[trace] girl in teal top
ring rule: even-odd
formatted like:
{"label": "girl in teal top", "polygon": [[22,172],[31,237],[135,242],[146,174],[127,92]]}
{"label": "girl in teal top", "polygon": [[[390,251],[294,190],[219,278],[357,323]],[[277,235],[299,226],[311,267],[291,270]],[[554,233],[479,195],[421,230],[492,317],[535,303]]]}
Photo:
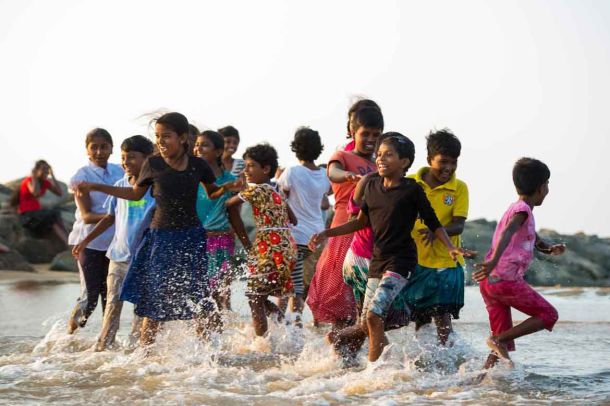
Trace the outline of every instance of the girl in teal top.
{"label": "girl in teal top", "polygon": [[[208,275],[210,291],[220,309],[230,309],[230,285],[236,270],[230,268],[230,259],[234,255],[235,247],[235,232],[245,247],[250,248],[250,243],[245,228],[238,211],[226,208],[225,202],[233,193],[227,192],[217,199],[210,199],[204,188],[200,184],[196,206],[197,214],[207,234]],[[222,167],[222,156],[224,149],[224,140],[221,134],[214,131],[205,131],[197,137],[194,149],[194,155],[205,160],[213,171],[218,185],[222,185],[236,180],[235,176]]]}

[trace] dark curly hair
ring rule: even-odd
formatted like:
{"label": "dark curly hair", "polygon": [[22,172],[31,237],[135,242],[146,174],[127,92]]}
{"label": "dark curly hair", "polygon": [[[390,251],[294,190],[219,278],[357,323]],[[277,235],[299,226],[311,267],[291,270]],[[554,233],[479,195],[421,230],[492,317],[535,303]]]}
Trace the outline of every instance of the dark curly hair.
{"label": "dark curly hair", "polygon": [[145,137],[141,135],[135,135],[125,139],[121,145],[121,150],[127,152],[131,152],[133,151],[142,153],[144,156],[148,156],[152,154],[154,150],[153,144],[150,140]]}
{"label": "dark curly hair", "polygon": [[234,127],[230,125],[228,125],[217,130],[217,132],[221,134],[224,137],[235,137],[238,141],[240,140],[239,131]]}
{"label": "dark curly hair", "polygon": [[243,159],[251,159],[255,161],[261,165],[261,167],[270,166],[269,178],[272,178],[276,172],[278,167],[278,156],[277,152],[274,147],[267,143],[262,143],[247,148],[243,155]]}
{"label": "dark curly hair", "polygon": [[357,110],[353,113],[352,122],[352,129],[355,135],[357,130],[361,127],[365,127],[377,129],[383,131],[384,125],[384,121],[383,116],[381,112],[378,108],[372,107],[364,107]]}
{"label": "dark curly hair", "polygon": [[370,99],[359,99],[352,105],[348,111],[348,115],[347,128],[348,138],[351,138],[352,134],[352,130],[350,127],[350,123],[352,120],[352,115],[358,110],[362,108],[369,107],[376,108],[381,112],[379,105],[374,101]]}
{"label": "dark curly hair", "polygon": [[319,157],[324,148],[318,132],[307,127],[299,127],[295,133],[293,141],[291,143],[291,149],[299,160],[313,162]]}
{"label": "dark curly hair", "polygon": [[515,164],[513,168],[513,181],[517,191],[521,195],[531,196],[544,184],[550,179],[550,171],[547,165],[537,159],[529,158],[520,158]]}
{"label": "dark curly hair", "polygon": [[410,139],[403,135],[397,132],[386,132],[380,136],[377,140],[376,146],[375,150],[378,151],[381,145],[384,144],[390,145],[396,150],[398,155],[400,159],[408,158],[410,162],[409,166],[403,170],[406,172],[410,168],[413,163],[415,154],[415,147],[413,143]]}
{"label": "dark curly hair", "polygon": [[445,128],[437,131],[430,131],[429,135],[426,137],[427,143],[428,158],[432,158],[438,155],[445,155],[454,158],[459,158],[461,151],[461,144],[459,140],[448,128]]}

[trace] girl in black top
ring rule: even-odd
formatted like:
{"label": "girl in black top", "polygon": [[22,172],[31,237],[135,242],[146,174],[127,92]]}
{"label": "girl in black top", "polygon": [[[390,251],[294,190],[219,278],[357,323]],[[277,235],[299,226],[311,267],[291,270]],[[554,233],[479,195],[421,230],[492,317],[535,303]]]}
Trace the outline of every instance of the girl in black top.
{"label": "girl in black top", "polygon": [[83,183],[77,188],[81,192],[95,190],[127,200],[140,200],[151,187],[156,201],[156,208],[150,228],[146,233],[126,276],[120,298],[134,303],[136,315],[144,317],[141,338],[141,345],[153,343],[161,321],[197,319],[199,334],[204,332],[204,316],[214,309],[207,284],[206,241],[205,232],[196,213],[197,188],[201,182],[212,199],[217,198],[236,184],[232,183],[219,187],[215,184],[215,176],[205,160],[188,155],[188,120],[181,113],[168,113],[156,120],[155,132],[159,155],[148,158],[143,165],[137,181],[131,189],[98,184]]}
{"label": "girl in black top", "polygon": [[376,162],[379,173],[368,176],[361,180],[364,193],[360,212],[357,218],[340,226],[326,230],[312,237],[310,244],[313,248],[328,237],[352,233],[370,224],[374,235],[374,248],[360,324],[346,329],[338,334],[334,343],[341,354],[348,348],[352,354],[358,350],[368,334],[369,342],[369,361],[377,360],[388,341],[384,333],[384,320],[393,301],[403,288],[408,284],[408,280],[417,263],[417,253],[415,244],[410,233],[418,216],[422,218],[425,223],[446,246],[451,256],[455,259],[459,254],[470,255],[469,251],[454,247],[437,218],[422,188],[414,180],[403,177],[414,160],[414,145],[408,138],[398,133],[386,133],[378,139],[376,149]]}

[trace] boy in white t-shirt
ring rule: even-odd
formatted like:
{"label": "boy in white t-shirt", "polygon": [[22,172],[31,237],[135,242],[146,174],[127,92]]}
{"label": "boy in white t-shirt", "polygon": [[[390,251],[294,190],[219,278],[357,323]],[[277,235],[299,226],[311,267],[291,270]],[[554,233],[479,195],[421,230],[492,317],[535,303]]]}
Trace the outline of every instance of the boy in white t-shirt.
{"label": "boy in white t-shirt", "polygon": [[277,181],[279,187],[287,197],[287,202],[297,218],[297,225],[292,227],[292,234],[297,244],[298,251],[297,262],[292,274],[295,296],[291,303],[291,310],[298,313],[302,313],[304,303],[303,262],[311,253],[307,245],[311,236],[325,229],[322,210],[322,202],[331,187],[330,182],[324,169],[317,166],[314,162],[322,152],[323,146],[318,132],[306,127],[300,127],[296,132],[290,147],[301,164],[285,169]]}
{"label": "boy in white t-shirt", "polygon": [[[131,201],[108,196],[104,206],[108,212],[83,240],[73,248],[73,255],[77,257],[87,244],[113,225],[116,229],[106,255],[110,261],[107,279],[107,304],[105,308],[101,333],[95,347],[95,351],[103,351],[114,343],[116,334],[119,328],[120,317],[123,303],[120,299],[120,290],[133,258],[145,231],[149,227],[155,207],[155,200],[149,192],[141,200]],[[113,186],[124,187],[131,187],[138,178],[143,163],[153,152],[153,143],[142,135],[135,135],[124,140],[121,146],[121,160],[126,176],[117,181]],[[137,342],[141,322],[139,317],[134,316],[130,341]]]}

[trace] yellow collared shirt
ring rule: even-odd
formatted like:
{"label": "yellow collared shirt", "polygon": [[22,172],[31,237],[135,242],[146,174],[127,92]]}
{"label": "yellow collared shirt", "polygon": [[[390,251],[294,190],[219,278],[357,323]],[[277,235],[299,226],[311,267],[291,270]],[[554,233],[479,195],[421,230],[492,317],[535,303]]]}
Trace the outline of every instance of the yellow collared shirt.
{"label": "yellow collared shirt", "polygon": [[[469,198],[467,185],[462,181],[457,179],[454,173],[449,181],[433,189],[428,186],[422,178],[424,174],[428,172],[429,167],[422,167],[416,174],[407,176],[417,181],[423,188],[441,224],[445,226],[451,223],[454,217],[468,217]],[[436,239],[431,245],[424,245],[422,236],[419,234],[418,230],[427,228],[422,220],[417,220],[412,231],[412,236],[417,245],[418,259],[418,263],[423,266],[431,268],[449,268],[457,266],[449,255],[446,248],[442,242]],[[461,246],[461,236],[451,236],[450,239],[457,248]],[[461,256],[458,262],[463,266],[465,261]]]}

